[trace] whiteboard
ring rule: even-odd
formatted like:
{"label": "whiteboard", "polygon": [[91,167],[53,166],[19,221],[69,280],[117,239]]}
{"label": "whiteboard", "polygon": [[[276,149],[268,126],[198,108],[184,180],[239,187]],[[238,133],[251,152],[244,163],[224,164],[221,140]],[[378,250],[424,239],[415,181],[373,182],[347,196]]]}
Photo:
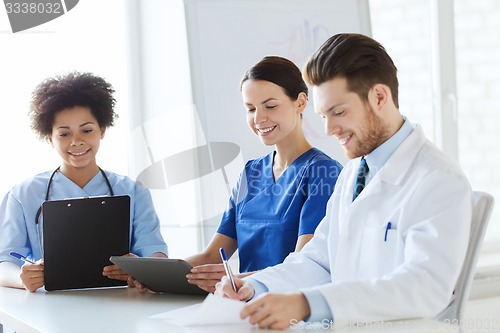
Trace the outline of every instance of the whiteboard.
{"label": "whiteboard", "polygon": [[[266,55],[276,55],[288,58],[302,68],[311,54],[329,37],[340,32],[355,32],[371,35],[368,0],[184,0],[193,98],[207,141],[233,142],[239,146],[245,160],[261,156],[271,151],[274,147],[265,147],[246,125],[246,117],[239,88],[240,81],[245,71]],[[343,163],[347,160],[339,144],[324,134],[323,123],[313,111],[313,105],[311,97],[303,119],[303,126],[307,137],[312,144]]]}
{"label": "whiteboard", "polygon": [[[129,175],[142,183],[149,189],[162,226],[162,233],[174,257],[184,257],[204,248],[211,238],[225,208],[232,188],[246,161],[266,154],[274,148],[263,145],[247,126],[239,85],[244,72],[266,55],[281,55],[293,61],[301,68],[312,53],[330,36],[339,32],[360,32],[370,35],[368,0],[152,0],[144,1],[128,0],[127,22],[129,51],[130,89],[130,141]],[[343,151],[337,142],[323,134],[323,123],[313,111],[311,100],[302,120],[306,135],[311,143],[342,163],[346,161]]]}

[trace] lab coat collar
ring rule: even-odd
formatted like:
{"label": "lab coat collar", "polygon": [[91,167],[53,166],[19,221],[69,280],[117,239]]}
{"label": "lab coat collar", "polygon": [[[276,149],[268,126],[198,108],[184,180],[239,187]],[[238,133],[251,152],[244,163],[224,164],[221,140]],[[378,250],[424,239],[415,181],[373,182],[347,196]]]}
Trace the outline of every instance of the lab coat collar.
{"label": "lab coat collar", "polygon": [[[352,201],[352,194],[349,199],[346,195],[345,203],[351,205],[355,205],[367,198],[387,190],[387,185],[398,186],[402,183],[410,169],[418,152],[426,141],[425,136],[419,124],[411,124],[413,130],[396,149],[388,159],[381,169],[376,173],[371,181],[367,185],[366,189],[360,193],[356,200]],[[356,170],[360,162],[361,157],[350,161],[350,167]],[[356,175],[356,172],[352,172],[349,178],[348,184],[354,184]]]}
{"label": "lab coat collar", "polygon": [[404,141],[411,133],[415,129],[406,117],[402,116],[404,120],[403,124],[397,132],[395,133],[383,143],[367,155],[365,156],[370,172],[369,171],[366,178],[367,184],[374,177],[378,170],[380,170],[386,163],[390,157],[395,151]]}
{"label": "lab coat collar", "polygon": [[400,185],[406,177],[406,176],[416,157],[418,152],[422,147],[426,141],[426,138],[420,125],[417,124],[413,125],[414,129],[411,134],[407,137],[388,159],[385,166],[383,167],[375,177],[379,177],[381,181],[394,185]]}

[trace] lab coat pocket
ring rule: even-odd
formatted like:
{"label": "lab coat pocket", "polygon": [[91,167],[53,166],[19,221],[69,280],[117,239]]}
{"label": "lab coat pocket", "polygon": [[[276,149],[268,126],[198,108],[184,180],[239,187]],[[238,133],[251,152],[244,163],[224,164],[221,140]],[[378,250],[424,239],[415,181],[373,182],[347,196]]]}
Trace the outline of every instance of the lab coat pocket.
{"label": "lab coat pocket", "polygon": [[369,226],[364,228],[360,254],[360,271],[366,278],[379,278],[395,269],[398,263],[398,256],[399,252],[398,247],[398,231],[393,227],[388,228],[387,224],[382,226]]}

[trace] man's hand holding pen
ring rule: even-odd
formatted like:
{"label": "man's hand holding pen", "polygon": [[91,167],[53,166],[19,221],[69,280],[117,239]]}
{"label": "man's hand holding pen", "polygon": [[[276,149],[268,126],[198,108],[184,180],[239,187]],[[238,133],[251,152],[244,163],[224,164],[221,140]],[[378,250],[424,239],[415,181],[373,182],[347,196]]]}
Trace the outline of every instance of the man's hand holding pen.
{"label": "man's hand holding pen", "polygon": [[243,301],[247,301],[253,298],[255,292],[253,286],[249,283],[239,278],[233,277],[233,280],[236,290],[237,291],[233,290],[232,284],[230,280],[227,276],[224,276],[219,283],[216,284],[216,290],[214,294],[220,296],[238,300]]}
{"label": "man's hand holding pen", "polygon": [[216,295],[242,301],[251,301],[246,304],[240,315],[242,319],[249,318],[250,324],[257,324],[260,328],[283,329],[289,327],[293,321],[297,322],[306,319],[310,314],[310,309],[306,298],[301,292],[297,292],[286,294],[265,293],[253,299],[255,292],[254,288],[250,283],[238,278],[234,278],[234,282],[237,291],[233,290],[231,282],[227,277],[223,277],[221,281],[216,286]]}

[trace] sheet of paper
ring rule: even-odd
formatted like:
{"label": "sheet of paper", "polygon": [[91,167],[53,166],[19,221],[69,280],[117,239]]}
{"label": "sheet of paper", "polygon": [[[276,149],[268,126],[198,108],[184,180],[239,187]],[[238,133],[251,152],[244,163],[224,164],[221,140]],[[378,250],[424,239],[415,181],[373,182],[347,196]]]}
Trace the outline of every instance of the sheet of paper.
{"label": "sheet of paper", "polygon": [[240,313],[246,303],[239,301],[220,297],[209,294],[202,303],[189,306],[152,316],[152,318],[165,320],[176,324],[185,326],[204,325],[212,325],[249,324],[248,320],[244,320],[240,319]]}

